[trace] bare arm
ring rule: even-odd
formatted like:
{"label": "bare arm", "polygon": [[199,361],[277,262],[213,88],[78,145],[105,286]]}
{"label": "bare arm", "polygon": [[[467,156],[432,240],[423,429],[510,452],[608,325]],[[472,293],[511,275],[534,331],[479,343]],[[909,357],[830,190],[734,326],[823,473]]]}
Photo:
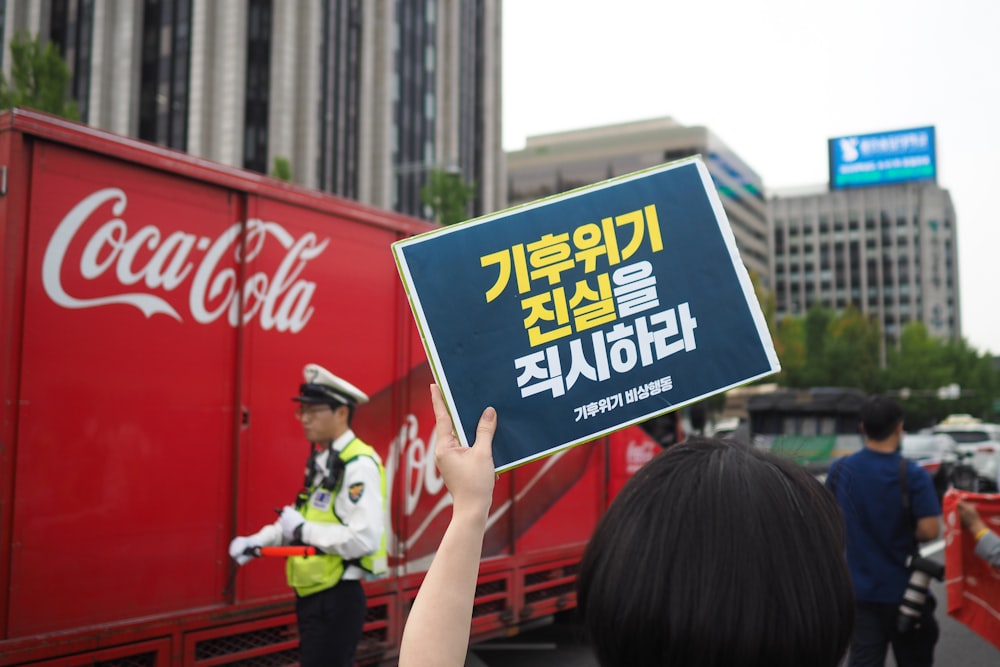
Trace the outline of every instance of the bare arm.
{"label": "bare arm", "polygon": [[957,508],[960,520],[963,526],[969,530],[973,535],[977,535],[983,529],[988,529],[974,505],[969,502],[961,499],[957,504]]}
{"label": "bare arm", "polygon": [[937,538],[940,533],[940,516],[930,516],[918,519],[916,528],[915,537],[918,542],[926,542]]}
{"label": "bare arm", "polygon": [[1000,537],[987,526],[973,504],[964,500],[957,502],[957,508],[962,525],[976,537],[977,541],[975,548],[975,553],[995,567],[1000,568]]}
{"label": "bare arm", "polygon": [[982,536],[978,541],[975,548],[975,553],[982,558],[989,562],[993,567],[1000,568],[1000,536],[991,531]]}
{"label": "bare arm", "polygon": [[452,423],[437,386],[432,384],[431,393],[436,419],[436,437],[435,460],[453,500],[452,518],[411,609],[404,628],[399,659],[399,667],[463,667],[467,655],[474,597],[484,536],[495,480],[492,452],[492,440],[496,427],[496,411],[487,407],[479,421],[475,445],[469,449],[461,445],[454,433]]}

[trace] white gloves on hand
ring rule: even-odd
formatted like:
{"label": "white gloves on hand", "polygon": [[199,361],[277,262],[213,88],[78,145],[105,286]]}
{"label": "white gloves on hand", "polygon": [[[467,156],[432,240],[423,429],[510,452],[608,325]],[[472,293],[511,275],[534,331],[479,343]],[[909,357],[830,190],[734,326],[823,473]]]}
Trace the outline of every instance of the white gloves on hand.
{"label": "white gloves on hand", "polygon": [[296,529],[303,525],[305,520],[301,513],[291,506],[285,506],[282,511],[278,522],[282,531],[284,539],[289,542],[294,541],[296,537],[301,537],[301,535],[295,536]]}
{"label": "white gloves on hand", "polygon": [[262,546],[258,541],[248,537],[238,536],[231,541],[229,548],[229,555],[241,566],[252,560],[255,556],[244,554],[247,548],[259,547]]}

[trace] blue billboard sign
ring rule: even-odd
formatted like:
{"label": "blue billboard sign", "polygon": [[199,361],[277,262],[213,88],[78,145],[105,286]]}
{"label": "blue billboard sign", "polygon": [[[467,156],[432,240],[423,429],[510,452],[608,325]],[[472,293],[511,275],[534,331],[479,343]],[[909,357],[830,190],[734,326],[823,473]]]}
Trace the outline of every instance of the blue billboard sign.
{"label": "blue billboard sign", "polygon": [[830,189],[874,186],[936,179],[935,130],[933,126],[894,131],[832,138],[829,143]]}
{"label": "blue billboard sign", "polygon": [[780,370],[766,324],[720,200],[700,156],[615,179],[394,243],[393,251],[434,375],[450,408],[460,440],[467,445],[474,441],[477,422],[486,405],[498,409],[498,428],[493,447],[495,468],[502,471],[684,406],[708,396]]}

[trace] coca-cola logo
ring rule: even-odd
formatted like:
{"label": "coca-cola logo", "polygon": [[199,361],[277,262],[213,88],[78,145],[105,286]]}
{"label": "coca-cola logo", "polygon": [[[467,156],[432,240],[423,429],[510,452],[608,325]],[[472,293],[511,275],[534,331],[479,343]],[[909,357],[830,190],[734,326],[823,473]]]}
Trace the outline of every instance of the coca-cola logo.
{"label": "coca-cola logo", "polygon": [[[410,531],[407,539],[388,540],[391,545],[399,548],[399,553],[390,553],[395,556],[410,551],[422,537],[435,518],[452,504],[451,494],[441,494],[444,484],[434,462],[436,435],[433,430],[426,441],[420,437],[418,419],[414,414],[407,414],[397,435],[390,444],[386,465],[387,488],[395,489],[394,480],[399,472],[400,464],[409,474],[403,474],[403,514],[407,517],[412,516],[419,506],[422,496],[434,497],[441,495],[433,507],[423,516],[419,525]],[[390,546],[390,551],[397,551]]]}
{"label": "coca-cola logo", "polygon": [[634,440],[629,440],[626,451],[626,473],[633,474],[639,470],[644,465],[654,458],[657,452],[658,448],[652,441],[646,440],[642,442],[637,442]]}
{"label": "coca-cola logo", "polygon": [[[317,284],[301,277],[308,262],[323,253],[330,240],[321,241],[310,231],[297,238],[276,222],[253,219],[232,224],[215,239],[184,230],[165,234],[155,225],[131,225],[123,218],[127,205],[127,194],[119,188],[104,188],[79,201],[59,223],[46,248],[42,266],[42,282],[51,301],[68,309],[93,308],[120,303],[137,308],[148,318],[161,313],[181,322],[186,318],[161,294],[187,288],[187,312],[193,321],[208,325],[224,315],[231,326],[244,325],[257,318],[262,329],[296,333],[304,328],[313,315],[312,299]],[[284,256],[272,274],[262,270],[247,274],[240,285],[237,266],[242,262],[250,266],[263,250],[271,238],[283,248]],[[64,280],[64,275],[100,286],[101,295],[73,295],[67,286],[80,281]],[[70,248],[82,246],[78,261],[70,258]],[[109,204],[111,217],[101,217]]]}
{"label": "coca-cola logo", "polygon": [[[394,480],[402,473],[403,514],[407,518],[415,517],[418,522],[415,526],[406,522],[409,528],[405,538],[392,530],[392,539],[388,540],[390,556],[402,557],[405,553],[409,567],[417,569],[426,563],[420,559],[435,552],[442,533],[427,533],[438,517],[452,505],[452,496],[448,493],[434,460],[437,433],[432,429],[426,441],[419,435],[419,419],[413,414],[408,414],[394,439],[390,444],[385,466],[388,489],[397,489]],[[544,465],[531,471],[532,477],[527,480],[516,497],[491,507],[487,523],[487,530],[507,515],[513,504],[529,496],[539,482],[552,474],[569,450],[564,450],[547,457]],[[432,508],[425,505],[425,498],[433,502]]]}

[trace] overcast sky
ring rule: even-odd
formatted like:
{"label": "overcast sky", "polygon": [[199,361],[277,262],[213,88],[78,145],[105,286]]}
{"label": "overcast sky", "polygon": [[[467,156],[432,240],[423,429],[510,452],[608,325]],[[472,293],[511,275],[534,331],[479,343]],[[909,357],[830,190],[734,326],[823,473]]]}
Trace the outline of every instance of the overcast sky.
{"label": "overcast sky", "polygon": [[503,139],[505,150],[521,149],[527,136],[667,116],[685,125],[705,125],[756,171],[769,189],[827,183],[827,139],[836,136],[933,125],[937,131],[938,183],[949,190],[956,208],[963,335],[977,351],[1000,353],[1000,150],[1000,0],[845,0],[823,4],[793,0],[503,0]]}

